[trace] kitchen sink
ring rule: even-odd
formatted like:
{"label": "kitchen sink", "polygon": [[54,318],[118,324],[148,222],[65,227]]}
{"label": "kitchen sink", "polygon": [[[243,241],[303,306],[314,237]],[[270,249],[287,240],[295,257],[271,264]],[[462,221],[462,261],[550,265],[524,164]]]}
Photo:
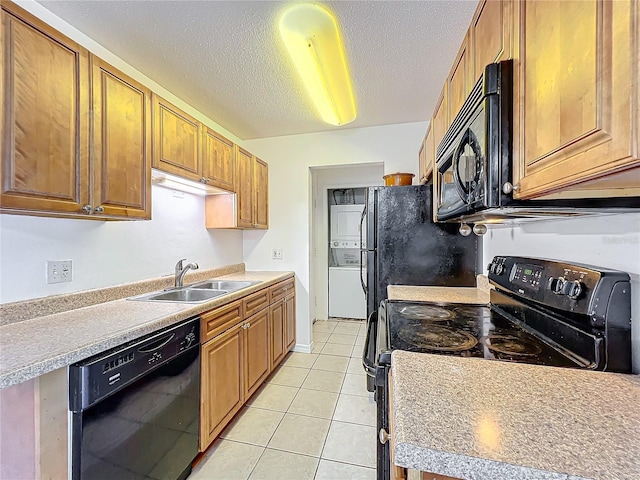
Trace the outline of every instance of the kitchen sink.
{"label": "kitchen sink", "polygon": [[206,280],[189,286],[171,289],[159,292],[152,292],[147,294],[130,297],[128,300],[145,301],[197,303],[204,302],[222,295],[233,292],[260,283],[259,281],[241,281],[219,280]]}
{"label": "kitchen sink", "polygon": [[201,289],[184,288],[180,289],[176,289],[160,292],[155,292],[130,298],[130,300],[145,301],[183,302],[190,303],[195,303],[204,302],[213,298],[229,293],[227,290],[211,289]]}
{"label": "kitchen sink", "polygon": [[202,282],[195,284],[189,286],[188,288],[197,289],[206,289],[223,290],[227,292],[232,292],[260,283],[259,281],[241,281],[219,280],[207,280],[209,281]]}

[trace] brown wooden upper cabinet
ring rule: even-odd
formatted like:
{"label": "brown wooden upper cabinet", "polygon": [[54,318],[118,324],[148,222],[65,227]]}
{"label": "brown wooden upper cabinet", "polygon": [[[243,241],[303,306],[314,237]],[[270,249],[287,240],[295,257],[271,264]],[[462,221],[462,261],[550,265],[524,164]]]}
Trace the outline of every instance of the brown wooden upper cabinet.
{"label": "brown wooden upper cabinet", "polygon": [[[513,58],[514,65],[513,131],[513,168],[514,197],[519,199],[582,198],[640,196],[640,123],[638,86],[640,6],[636,0],[541,1],[481,0],[435,108],[430,124],[435,153],[445,133],[473,85],[482,74],[487,64]],[[471,71],[469,84],[463,80],[463,72]]]}
{"label": "brown wooden upper cabinet", "polygon": [[236,146],[235,162],[236,194],[211,195],[207,197],[205,205],[206,211],[206,227],[226,229],[230,228],[251,229],[268,229],[268,164],[240,147]]}
{"label": "brown wooden upper cabinet", "polygon": [[91,60],[92,65],[93,99],[91,166],[93,174],[92,205],[95,211],[102,209],[103,214],[111,216],[151,219],[151,91],[98,58],[92,55]]}
{"label": "brown wooden upper cabinet", "polygon": [[[91,55],[88,51],[16,5],[9,2],[2,2],[0,52],[2,59],[0,93],[2,100],[2,135],[0,179],[0,208],[3,213],[92,218],[150,218],[150,175],[148,171],[150,155],[150,92],[132,79]],[[92,128],[89,123],[91,108],[94,112]]]}
{"label": "brown wooden upper cabinet", "polygon": [[471,67],[472,74],[471,79],[471,89],[483,73],[486,65],[507,59],[512,58],[512,44],[513,0],[481,0],[478,5],[467,36],[470,46],[472,62]]}
{"label": "brown wooden upper cabinet", "polygon": [[444,136],[449,126],[448,105],[448,95],[447,84],[446,82],[437,102],[431,121],[430,126],[433,133],[434,143],[437,151],[437,148]]}
{"label": "brown wooden upper cabinet", "polygon": [[255,181],[254,170],[254,161],[251,153],[239,147],[237,149],[237,182],[236,186],[237,200],[237,227],[252,228],[254,225],[254,203],[255,199],[254,188]]}
{"label": "brown wooden upper cabinet", "polygon": [[260,159],[255,157],[254,168],[254,227],[260,229],[268,229],[268,164]]}
{"label": "brown wooden upper cabinet", "polygon": [[640,22],[639,3],[632,0],[608,1],[568,1],[516,3],[516,26],[520,45],[517,51],[514,120],[514,182],[518,188],[514,195],[518,198],[532,198],[551,193],[578,198],[640,195],[639,127],[638,62],[638,30]]}
{"label": "brown wooden upper cabinet", "polygon": [[208,127],[203,125],[202,171],[202,175],[204,182],[211,185],[231,192],[235,191],[234,181],[235,177],[234,165],[234,143],[224,137]]}
{"label": "brown wooden upper cabinet", "polygon": [[200,160],[200,148],[202,124],[198,121],[159,96],[154,93],[153,98],[154,120],[154,136],[153,167],[171,174],[197,181],[203,181],[202,170]]}
{"label": "brown wooden upper cabinet", "polygon": [[448,126],[452,123],[458,113],[471,90],[473,85],[472,80],[472,64],[470,50],[470,41],[469,34],[467,34],[461,46],[454,62],[453,67],[447,81],[448,101],[447,107],[448,109]]}
{"label": "brown wooden upper cabinet", "polygon": [[426,136],[421,144],[419,152],[419,183],[422,184],[426,183],[431,179],[434,163],[433,138],[434,140],[433,132],[433,128],[429,125]]}

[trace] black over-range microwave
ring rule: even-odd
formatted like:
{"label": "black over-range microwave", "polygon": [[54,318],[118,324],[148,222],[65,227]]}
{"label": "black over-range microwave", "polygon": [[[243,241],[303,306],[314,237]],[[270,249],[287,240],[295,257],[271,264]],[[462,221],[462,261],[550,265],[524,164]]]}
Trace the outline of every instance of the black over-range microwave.
{"label": "black over-range microwave", "polygon": [[640,204],[638,197],[626,198],[552,200],[514,200],[512,181],[513,159],[512,153],[513,115],[513,60],[507,60],[499,63],[489,64],[466,100],[437,148],[436,159],[438,181],[436,205],[438,221],[448,221],[478,223],[489,223],[533,219],[545,216],[575,216],[589,214],[624,212],[637,209]]}

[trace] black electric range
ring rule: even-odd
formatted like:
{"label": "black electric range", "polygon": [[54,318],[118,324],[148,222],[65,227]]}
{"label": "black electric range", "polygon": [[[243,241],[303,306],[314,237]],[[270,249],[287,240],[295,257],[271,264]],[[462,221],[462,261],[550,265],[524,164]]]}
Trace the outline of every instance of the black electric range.
{"label": "black electric range", "polygon": [[[388,374],[393,350],[404,350],[422,353],[452,355],[557,367],[576,368],[631,373],[631,291],[629,274],[595,267],[541,259],[502,256],[494,258],[489,267],[489,278],[494,289],[490,292],[490,305],[478,305],[386,300],[380,303],[378,313],[368,319],[363,365],[368,376],[367,387],[376,394],[378,431],[388,431]],[[381,443],[385,436],[381,434],[377,460],[378,480],[389,480],[389,449],[387,443]]]}

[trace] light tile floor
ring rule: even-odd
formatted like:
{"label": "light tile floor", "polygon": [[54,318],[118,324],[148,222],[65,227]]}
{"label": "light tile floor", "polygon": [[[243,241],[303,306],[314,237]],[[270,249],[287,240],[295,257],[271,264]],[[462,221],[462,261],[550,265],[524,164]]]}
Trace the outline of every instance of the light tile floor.
{"label": "light tile floor", "polygon": [[376,416],[373,394],[366,391],[366,378],[360,361],[365,332],[365,322],[332,319],[327,321],[315,321],[313,328],[315,345],[313,354],[290,353],[279,367],[214,443],[189,477],[190,480],[375,480]]}

